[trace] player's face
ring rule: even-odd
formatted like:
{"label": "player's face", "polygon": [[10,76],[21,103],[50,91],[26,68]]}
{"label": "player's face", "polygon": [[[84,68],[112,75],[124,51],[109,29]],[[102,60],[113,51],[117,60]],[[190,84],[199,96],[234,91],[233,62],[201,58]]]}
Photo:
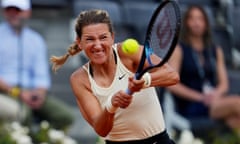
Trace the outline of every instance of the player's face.
{"label": "player's face", "polygon": [[14,7],[8,7],[4,9],[4,16],[8,23],[14,28],[21,28],[26,20],[30,17],[30,12],[28,11],[23,11],[18,8]]}
{"label": "player's face", "polygon": [[98,64],[102,64],[106,62],[111,56],[112,50],[112,46],[114,42],[114,38],[112,33],[110,31],[109,33],[109,28],[107,24],[101,23],[99,24],[93,24],[83,27],[82,31],[82,35],[79,41],[79,45],[81,49],[83,49],[88,57],[91,61],[92,62]]}
{"label": "player's face", "polygon": [[201,36],[199,37],[203,36],[204,32],[205,34],[206,28],[206,24],[204,15],[199,9],[195,8],[194,8],[190,11],[187,22],[187,27],[189,28],[190,32],[190,34],[196,36]]}

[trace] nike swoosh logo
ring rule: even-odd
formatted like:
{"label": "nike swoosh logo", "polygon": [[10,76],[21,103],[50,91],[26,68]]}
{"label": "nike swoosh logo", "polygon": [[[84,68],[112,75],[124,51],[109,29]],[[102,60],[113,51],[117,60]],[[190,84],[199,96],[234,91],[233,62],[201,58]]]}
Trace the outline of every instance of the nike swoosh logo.
{"label": "nike swoosh logo", "polygon": [[121,75],[123,76],[119,76],[119,80],[123,79],[124,78],[126,74]]}

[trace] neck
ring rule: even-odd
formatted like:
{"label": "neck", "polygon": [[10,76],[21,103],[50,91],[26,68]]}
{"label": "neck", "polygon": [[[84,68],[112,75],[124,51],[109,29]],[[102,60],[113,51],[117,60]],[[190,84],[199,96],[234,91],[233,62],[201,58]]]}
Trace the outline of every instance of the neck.
{"label": "neck", "polygon": [[102,76],[100,77],[104,76],[108,77],[110,76],[114,76],[115,72],[115,68],[116,66],[114,57],[113,53],[112,53],[109,59],[103,64],[96,64],[90,63],[90,64],[92,68],[94,77],[97,76]]}
{"label": "neck", "polygon": [[17,25],[12,25],[9,23],[7,24],[11,27],[12,31],[18,35],[20,35],[21,32],[24,26],[23,24]]}
{"label": "neck", "polygon": [[199,36],[195,36],[191,35],[189,38],[191,46],[197,51],[200,52],[204,49],[204,45],[203,38]]}

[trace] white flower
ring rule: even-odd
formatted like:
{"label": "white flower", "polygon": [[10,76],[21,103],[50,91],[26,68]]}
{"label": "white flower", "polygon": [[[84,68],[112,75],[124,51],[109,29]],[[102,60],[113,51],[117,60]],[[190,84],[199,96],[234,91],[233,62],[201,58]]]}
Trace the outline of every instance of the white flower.
{"label": "white flower", "polygon": [[191,131],[187,130],[185,130],[181,133],[180,138],[178,142],[178,144],[193,144],[194,137]]}
{"label": "white flower", "polygon": [[23,134],[17,131],[14,131],[10,134],[12,139],[16,141],[20,138]]}
{"label": "white flower", "polygon": [[18,144],[32,144],[32,141],[30,137],[25,135],[23,135],[17,139],[16,142]]}
{"label": "white flower", "polygon": [[193,144],[204,144],[203,141],[197,138],[195,140],[194,138]]}
{"label": "white flower", "polygon": [[55,130],[56,129],[51,129],[48,131],[48,135],[51,141],[54,142],[58,142],[63,140],[65,136],[63,131]]}
{"label": "white flower", "polygon": [[20,131],[14,131],[10,134],[12,139],[18,143],[16,144],[32,144],[32,139],[27,135],[26,135]]}
{"label": "white flower", "polygon": [[73,139],[69,137],[65,137],[62,141],[62,144],[77,144],[77,142]]}
{"label": "white flower", "polygon": [[23,130],[22,132],[27,135],[29,132],[30,131],[28,127],[23,127],[22,131]]}
{"label": "white flower", "polygon": [[14,131],[16,131],[20,129],[22,129],[22,127],[19,122],[12,122],[11,127]]}
{"label": "white flower", "polygon": [[11,130],[9,131],[15,132],[22,133],[20,134],[27,135],[29,132],[29,128],[28,127],[24,127],[21,125],[19,125],[21,124],[17,122],[13,122],[11,125]]}
{"label": "white flower", "polygon": [[42,121],[40,125],[41,128],[44,129],[48,129],[50,126],[48,121]]}

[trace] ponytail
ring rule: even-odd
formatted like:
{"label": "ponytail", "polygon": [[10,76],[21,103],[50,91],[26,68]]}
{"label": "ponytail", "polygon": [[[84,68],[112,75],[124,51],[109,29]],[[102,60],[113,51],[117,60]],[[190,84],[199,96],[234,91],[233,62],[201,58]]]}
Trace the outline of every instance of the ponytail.
{"label": "ponytail", "polygon": [[73,56],[80,52],[82,50],[77,46],[79,45],[75,42],[76,43],[71,44],[68,49],[68,51],[65,55],[57,57],[58,56],[51,56],[50,60],[53,65],[52,68],[53,71],[55,72],[66,62],[69,57],[69,56]]}

